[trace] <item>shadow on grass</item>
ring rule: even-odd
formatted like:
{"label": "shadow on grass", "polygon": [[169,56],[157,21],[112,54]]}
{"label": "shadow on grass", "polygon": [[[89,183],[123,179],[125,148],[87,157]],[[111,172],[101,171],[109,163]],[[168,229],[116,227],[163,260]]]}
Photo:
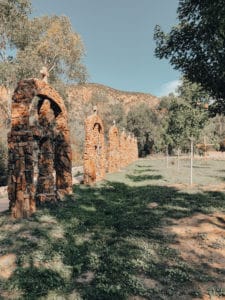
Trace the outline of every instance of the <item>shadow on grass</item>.
{"label": "shadow on grass", "polygon": [[[216,192],[191,194],[181,192],[171,187],[151,186],[132,187],[123,183],[113,182],[106,182],[101,185],[92,187],[80,186],[74,186],[74,196],[68,197],[67,201],[59,203],[54,207],[46,207],[29,220],[21,221],[10,221],[12,226],[1,240],[1,250],[3,254],[9,250],[17,255],[17,267],[8,281],[0,280],[0,289],[6,291],[15,289],[21,291],[23,299],[37,299],[41,297],[48,297],[50,293],[55,293],[56,297],[72,297],[70,299],[88,299],[92,300],[107,299],[127,299],[130,295],[134,295],[151,299],[174,299],[174,294],[178,299],[186,294],[186,299],[202,295],[196,286],[203,280],[213,280],[218,284],[224,281],[224,274],[219,270],[213,270],[216,275],[215,279],[210,278],[210,266],[201,263],[194,265],[188,265],[183,261],[178,252],[169,247],[169,243],[176,243],[176,236],[164,231],[164,227],[174,220],[194,215],[197,211],[207,215],[214,210],[225,210],[225,194]],[[135,176],[129,175],[131,180],[138,181],[153,179],[161,179],[161,176]],[[153,202],[158,204],[153,210],[149,205]],[[9,221],[3,219],[2,226],[7,225]]]}
{"label": "shadow on grass", "polygon": [[136,165],[135,174],[139,174],[149,172],[158,172],[158,170],[151,168],[153,167],[149,165],[149,166],[140,165]]}
{"label": "shadow on grass", "polygon": [[[196,169],[209,169],[210,167],[211,166],[200,165],[198,166],[194,165],[193,168]],[[190,167],[190,166],[189,165],[189,167]]]}
{"label": "shadow on grass", "polygon": [[140,182],[148,180],[158,180],[164,178],[160,175],[126,175],[126,179],[127,178],[133,181],[134,182]]}

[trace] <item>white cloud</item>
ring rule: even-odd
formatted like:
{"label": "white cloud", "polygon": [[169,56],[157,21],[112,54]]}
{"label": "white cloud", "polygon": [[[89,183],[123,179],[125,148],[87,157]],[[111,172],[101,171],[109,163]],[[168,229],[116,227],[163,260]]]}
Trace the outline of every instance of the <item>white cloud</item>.
{"label": "white cloud", "polygon": [[176,90],[177,88],[181,83],[181,81],[179,80],[172,80],[174,81],[170,81],[162,85],[160,89],[158,97],[159,96],[165,96],[169,94],[169,93],[173,93],[176,94]]}

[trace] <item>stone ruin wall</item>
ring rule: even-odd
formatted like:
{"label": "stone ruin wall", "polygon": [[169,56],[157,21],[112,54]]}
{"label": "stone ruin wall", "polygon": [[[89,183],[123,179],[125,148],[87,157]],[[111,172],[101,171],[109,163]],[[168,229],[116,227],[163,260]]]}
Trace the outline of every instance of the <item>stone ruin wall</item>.
{"label": "stone ruin wall", "polygon": [[[8,181],[8,186],[9,206],[13,217],[17,218],[30,216],[36,209],[36,203],[48,201],[55,201],[72,190],[71,159],[72,154],[71,151],[69,131],[67,123],[67,113],[63,101],[57,92],[45,82],[37,79],[29,79],[20,81],[12,97],[12,113],[11,130],[8,136],[8,146],[9,150],[8,161],[8,168],[9,172]],[[38,175],[36,188],[34,182],[34,150],[35,142],[38,146]],[[31,123],[31,117],[32,103],[35,96],[40,97],[37,105],[33,107],[38,116],[35,123]]]}
{"label": "stone ruin wall", "polygon": [[130,164],[138,159],[137,139],[130,135],[126,135],[124,130],[120,135],[118,128],[114,125],[109,129],[108,144],[107,150],[105,150],[104,137],[104,129],[102,121],[97,114],[93,114],[86,119],[85,124],[85,135],[84,158],[84,184],[92,184],[97,181],[104,179],[106,172],[113,173],[111,172],[116,172]]}
{"label": "stone ruin wall", "polygon": [[106,170],[106,155],[105,150],[104,133],[104,129],[102,121],[100,117],[95,113],[88,117],[85,121],[85,133],[84,156],[84,184],[91,184],[97,181],[104,179]]}
{"label": "stone ruin wall", "polygon": [[127,156],[126,161],[127,165],[137,160],[138,158],[138,153],[137,140],[133,135],[132,137],[130,133],[127,137],[126,144],[127,142]]}
{"label": "stone ruin wall", "polygon": [[118,171],[120,168],[120,148],[119,135],[119,131],[118,129],[114,124],[109,130],[108,144],[107,163],[108,165],[107,170],[109,173]]}
{"label": "stone ruin wall", "polygon": [[[72,157],[70,141],[70,136],[68,127],[67,112],[63,101],[59,94],[44,81],[36,79],[34,79],[20,81],[12,97],[12,113],[11,130],[8,136],[8,146],[9,150],[8,167],[9,172],[8,183],[9,206],[14,218],[30,216],[36,209],[36,205],[45,202],[54,202],[66,194],[71,193],[72,189],[72,177],[71,173],[72,165],[71,161]],[[104,127],[101,119],[96,112],[85,120],[85,126],[84,171],[84,184],[91,184],[97,181],[104,179],[106,171],[106,154],[104,138]],[[126,135],[124,131],[120,135],[117,127],[114,125],[110,128],[109,135],[109,143],[107,155],[107,160],[108,172],[115,172],[131,163],[138,158],[137,143],[136,139]],[[34,183],[34,152],[35,144],[38,149],[37,167],[38,171],[37,184]],[[34,123],[32,120],[32,109],[36,115]],[[33,100],[38,97],[37,103]]]}
{"label": "stone ruin wall", "polygon": [[107,171],[110,173],[118,171],[122,168],[123,168],[130,164],[138,159],[137,139],[129,134],[128,137],[125,132],[124,130],[119,136],[119,131],[117,127],[114,125],[110,128],[109,133],[108,158],[107,160],[108,164],[108,168]]}
{"label": "stone ruin wall", "polygon": [[120,167],[122,168],[126,167],[128,163],[127,158],[127,137],[125,132],[124,129],[120,135]]}

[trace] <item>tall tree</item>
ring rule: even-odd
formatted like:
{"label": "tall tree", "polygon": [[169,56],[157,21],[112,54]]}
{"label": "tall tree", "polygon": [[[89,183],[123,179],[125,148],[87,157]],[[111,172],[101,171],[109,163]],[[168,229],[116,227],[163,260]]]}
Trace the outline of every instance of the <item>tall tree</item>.
{"label": "tall tree", "polygon": [[166,136],[168,136],[168,140],[171,142],[173,147],[180,148],[186,145],[188,141],[191,137],[198,139],[201,131],[204,127],[207,120],[207,115],[203,113],[198,109],[194,108],[188,103],[180,98],[177,98],[172,101],[168,111]]}
{"label": "tall tree", "polygon": [[155,54],[160,59],[164,58],[168,59],[174,68],[180,70],[190,81],[198,83],[213,96],[217,100],[214,105],[214,111],[225,111],[225,74],[224,70],[225,62],[225,6],[223,0],[212,1],[210,0],[180,0],[177,12],[179,23],[173,27],[168,34],[164,33],[158,24],[155,28],[154,38],[156,42]]}
{"label": "tall tree", "polygon": [[210,103],[211,99],[210,95],[204,90],[200,84],[190,82],[187,78],[183,77],[181,80],[181,84],[178,86],[177,91],[178,96],[189,103],[192,107],[202,109],[204,108],[207,109]]}
{"label": "tall tree", "polygon": [[[19,49],[16,58],[17,65],[19,66],[17,72],[19,77],[27,77],[34,76],[40,66],[45,66],[50,74],[50,81],[55,81],[60,79],[66,81],[84,82],[86,78],[86,69],[82,63],[82,59],[84,54],[84,49],[82,41],[79,35],[73,31],[70,21],[66,16],[45,16],[29,20],[28,24],[27,39],[21,36],[17,43]],[[21,43],[21,40],[26,42]]]}
{"label": "tall tree", "polygon": [[1,37],[0,50],[0,83],[8,86],[13,85],[21,78],[32,77],[37,77],[42,66],[46,67],[49,73],[49,79],[51,83],[74,82],[85,82],[87,73],[82,61],[84,54],[84,49],[82,41],[79,35],[73,30],[69,19],[64,16],[45,16],[33,19],[29,19],[29,15],[31,6],[29,0],[4,0],[1,2],[0,19],[1,23],[0,28]]}
{"label": "tall tree", "polygon": [[138,140],[138,144],[139,152],[140,154],[143,150],[144,151],[146,155],[151,153],[156,142],[160,137],[160,127],[159,120],[156,113],[152,111],[148,105],[144,103],[140,103],[140,104],[135,106],[128,112],[126,129],[130,132],[131,132],[136,136]]}
{"label": "tall tree", "polygon": [[0,3],[0,84],[5,84],[3,85],[9,86],[12,82],[16,81],[15,68],[15,63],[13,59],[14,53],[15,55],[16,47],[13,41],[16,36],[20,36],[26,26],[25,24],[27,23],[28,17],[31,11],[31,5],[29,0],[2,0]]}

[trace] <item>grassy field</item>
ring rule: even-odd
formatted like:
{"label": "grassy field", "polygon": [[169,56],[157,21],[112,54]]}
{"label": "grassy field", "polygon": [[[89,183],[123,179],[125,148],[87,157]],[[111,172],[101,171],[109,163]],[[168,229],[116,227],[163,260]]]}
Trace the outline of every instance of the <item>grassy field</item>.
{"label": "grassy field", "polygon": [[92,300],[109,299],[128,299],[132,300],[145,299],[225,299],[225,196],[224,192],[225,176],[225,161],[194,161],[194,187],[189,187],[189,162],[183,159],[179,170],[172,158],[167,169],[165,159],[144,159],[138,161],[119,173],[107,175],[106,181],[92,187],[88,187],[80,185],[74,186],[74,194],[54,207],[45,207],[28,220],[11,220],[8,213],[0,213],[0,299],[88,299]]}

